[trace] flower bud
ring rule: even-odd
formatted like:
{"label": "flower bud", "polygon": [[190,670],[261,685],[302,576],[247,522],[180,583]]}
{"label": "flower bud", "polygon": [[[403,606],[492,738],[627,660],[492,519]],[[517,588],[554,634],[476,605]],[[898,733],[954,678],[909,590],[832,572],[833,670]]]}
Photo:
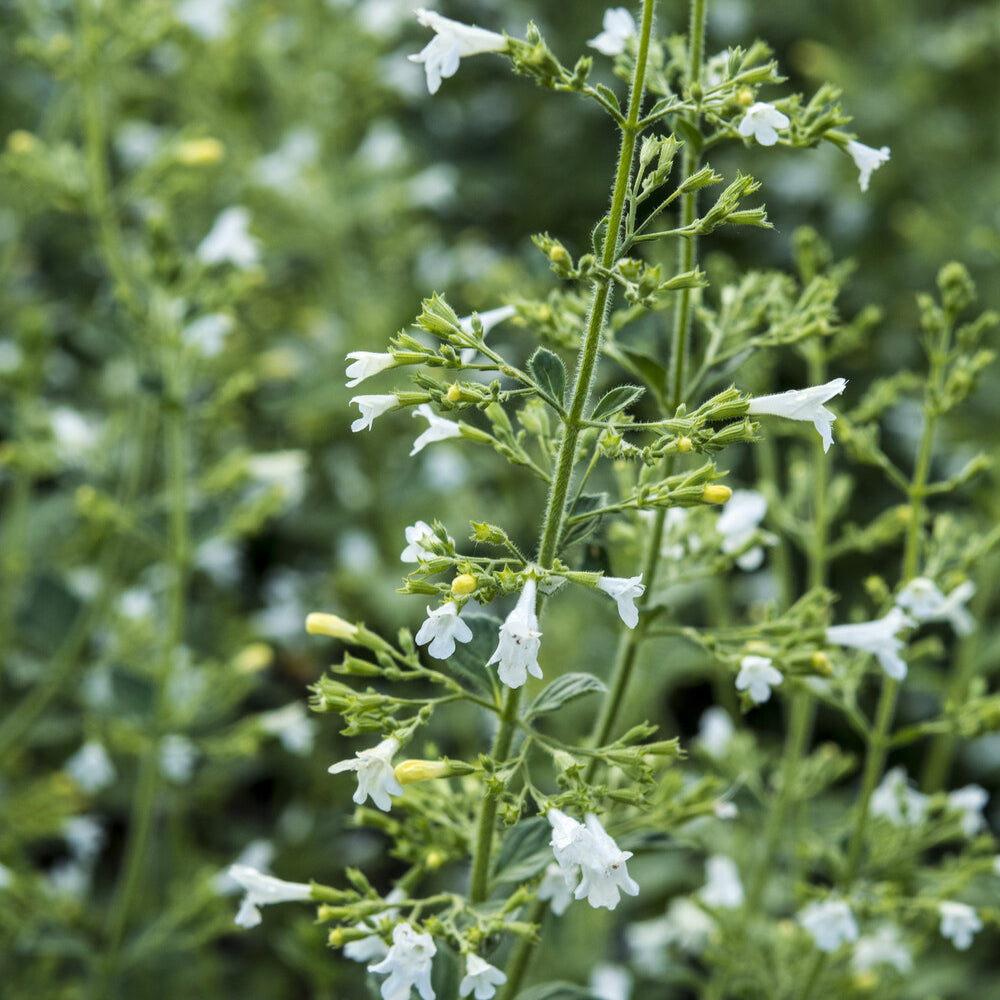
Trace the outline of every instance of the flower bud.
{"label": "flower bud", "polygon": [[10,153],[17,155],[25,155],[34,151],[39,146],[39,141],[35,135],[27,131],[18,129],[13,131],[8,135],[7,142],[7,147]]}
{"label": "flower bud", "polygon": [[452,773],[449,761],[433,761],[412,759],[401,762],[394,769],[395,778],[402,784],[413,783],[448,776]]}
{"label": "flower bud", "polygon": [[677,441],[677,451],[681,453],[689,453],[693,448],[693,442],[688,436],[682,436]]}
{"label": "flower bud", "polygon": [[742,107],[747,108],[751,106],[754,102],[754,92],[749,88],[742,88],[737,95],[737,101]]}
{"label": "flower bud", "polygon": [[827,655],[820,651],[815,651],[811,658],[811,666],[817,673],[823,676],[830,676],[833,671],[832,663]]}
{"label": "flower bud", "polygon": [[470,574],[460,574],[453,579],[451,586],[451,591],[454,596],[464,596],[472,593],[478,587],[478,578]]}
{"label": "flower bud", "polygon": [[265,669],[273,662],[274,656],[273,648],[262,642],[255,642],[244,647],[234,658],[232,662],[233,667],[238,673],[253,674]]}
{"label": "flower bud", "polygon": [[455,403],[459,401],[461,397],[461,390],[456,382],[449,387],[449,388],[445,396],[448,402]]}
{"label": "flower bud", "polygon": [[306,619],[306,631],[310,634],[323,635],[348,641],[356,640],[358,633],[358,628],[335,615],[323,613],[310,613]]}
{"label": "flower bud", "polygon": [[439,851],[435,850],[430,850],[425,859],[427,867],[432,870],[435,870],[441,867],[445,860],[445,856]]}
{"label": "flower bud", "polygon": [[175,159],[180,163],[190,166],[206,166],[216,164],[225,157],[225,146],[216,138],[208,137],[200,139],[190,140],[182,143],[176,148]]}
{"label": "flower bud", "polygon": [[706,503],[717,504],[724,504],[732,497],[732,491],[728,486],[712,484],[704,487],[702,494],[702,501]]}

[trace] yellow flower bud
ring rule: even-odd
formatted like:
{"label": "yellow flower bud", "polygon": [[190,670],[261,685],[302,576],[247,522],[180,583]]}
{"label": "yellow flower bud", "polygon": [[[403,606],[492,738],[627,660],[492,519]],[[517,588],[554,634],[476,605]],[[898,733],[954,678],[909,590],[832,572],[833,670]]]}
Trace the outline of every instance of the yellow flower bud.
{"label": "yellow flower bud", "polygon": [[702,500],[707,503],[718,504],[724,504],[732,497],[732,491],[728,486],[712,484],[705,486],[702,494]]}
{"label": "yellow flower bud", "polygon": [[461,390],[456,382],[449,387],[445,397],[449,402],[454,403],[458,402],[461,397]]}
{"label": "yellow flower bud", "polygon": [[754,92],[749,88],[742,88],[737,95],[737,101],[742,107],[747,108],[751,106],[754,102]]}
{"label": "yellow flower bud", "polygon": [[453,579],[451,586],[451,590],[454,596],[464,596],[473,592],[478,585],[478,581],[476,577],[470,574],[460,574]]}
{"label": "yellow flower bud", "polygon": [[677,440],[677,451],[681,453],[689,453],[693,448],[693,442],[688,436],[683,436]]}
{"label": "yellow flower bud", "polygon": [[571,263],[571,258],[567,250],[562,246],[557,244],[552,247],[548,254],[549,261],[554,264],[563,265],[567,265]]}
{"label": "yellow flower bud", "polygon": [[444,862],[445,858],[443,854],[436,850],[431,850],[426,857],[426,864],[429,869],[434,870],[439,869]]}
{"label": "yellow flower bud", "polygon": [[828,656],[823,652],[817,651],[813,653],[811,660],[811,665],[816,672],[824,676],[828,676],[832,674],[833,670],[832,664]]}
{"label": "yellow flower bud", "polygon": [[273,648],[262,642],[256,642],[248,645],[235,656],[232,662],[233,667],[237,672],[245,674],[254,674],[268,667],[273,662],[274,656]]}
{"label": "yellow flower bud", "polygon": [[[328,943],[330,947],[341,948],[344,942],[344,937],[342,929],[338,927],[331,930],[328,936]],[[319,918],[324,920],[323,911],[324,907],[319,907]]]}
{"label": "yellow flower bud", "polygon": [[758,654],[763,654],[767,655],[771,652],[771,648],[766,642],[759,640],[751,640],[746,643],[745,648],[749,653]]}
{"label": "yellow flower bud", "polygon": [[405,784],[449,776],[452,771],[447,761],[433,761],[412,759],[401,762],[394,769],[395,777],[401,784]]}
{"label": "yellow flower bud", "polygon": [[25,130],[14,130],[8,136],[7,143],[7,147],[10,152],[15,155],[25,155],[30,153],[39,146],[39,141],[35,135]]}
{"label": "yellow flower bud", "polygon": [[306,631],[311,634],[323,635],[348,641],[352,641],[357,637],[358,627],[335,615],[323,613],[310,613],[306,619]]}
{"label": "yellow flower bud", "polygon": [[225,157],[225,146],[216,138],[208,137],[200,139],[185,141],[178,146],[175,153],[175,157],[178,162],[190,166],[204,166],[216,164]]}

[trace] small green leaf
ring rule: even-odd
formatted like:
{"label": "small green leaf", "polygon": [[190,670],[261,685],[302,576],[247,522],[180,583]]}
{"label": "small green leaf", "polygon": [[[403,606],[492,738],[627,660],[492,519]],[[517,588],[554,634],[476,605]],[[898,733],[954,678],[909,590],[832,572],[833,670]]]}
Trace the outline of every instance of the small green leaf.
{"label": "small green leaf", "polygon": [[560,406],[564,406],[564,401],[566,381],[566,369],[561,359],[553,352],[547,348],[539,347],[529,360],[528,365],[530,371],[542,391],[554,399]]}
{"label": "small green leaf", "polygon": [[[580,521],[567,527],[561,541],[561,546],[568,546],[587,537],[595,531],[603,518],[599,516],[594,518]],[[608,503],[608,496],[604,492],[597,494],[582,494],[569,511],[569,516],[575,516],[605,507]]]}
{"label": "small green leaf", "polygon": [[495,882],[521,882],[536,876],[553,858],[550,844],[551,836],[551,826],[545,818],[536,816],[519,822],[508,830],[504,836],[496,859]]}
{"label": "small green leaf", "polygon": [[600,260],[603,255],[606,236],[609,223],[609,216],[604,216],[597,224],[592,232],[592,243],[594,255]]}
{"label": "small green leaf", "polygon": [[447,662],[449,671],[456,675],[461,681],[471,682],[471,686],[491,696],[492,688],[486,664],[496,647],[500,620],[490,615],[469,615],[462,618],[474,634],[470,642],[456,644],[455,651]]}
{"label": "small green leaf", "polygon": [[645,391],[642,387],[626,385],[614,388],[604,395],[595,407],[591,415],[590,420],[599,421],[607,418],[624,409],[642,395]]}
{"label": "small green leaf", "polygon": [[571,673],[562,676],[550,683],[538,696],[528,711],[528,717],[554,711],[567,702],[590,692],[606,692],[606,685],[590,673]]}

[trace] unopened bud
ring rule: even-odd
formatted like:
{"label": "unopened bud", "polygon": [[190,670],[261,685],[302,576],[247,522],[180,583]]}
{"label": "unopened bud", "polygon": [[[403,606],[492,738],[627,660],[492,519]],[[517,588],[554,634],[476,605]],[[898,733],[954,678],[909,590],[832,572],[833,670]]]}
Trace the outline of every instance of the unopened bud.
{"label": "unopened bud", "polygon": [[448,761],[435,761],[412,759],[401,762],[394,769],[394,773],[397,780],[402,784],[412,783],[449,776],[451,772],[451,767]]}
{"label": "unopened bud", "polygon": [[474,592],[478,585],[478,578],[470,574],[460,574],[453,579],[451,586],[452,594],[456,596],[464,596]]}
{"label": "unopened bud", "polygon": [[712,484],[704,487],[702,494],[702,499],[704,503],[719,504],[724,504],[732,497],[732,491],[728,486]]}
{"label": "unopened bud", "polygon": [[566,249],[560,244],[556,244],[549,249],[548,257],[551,263],[561,266],[567,266],[571,264],[572,260],[570,255]]}
{"label": "unopened bud", "polygon": [[747,108],[751,106],[754,102],[754,92],[749,88],[742,88],[737,95],[737,101],[742,107]]}
{"label": "unopened bud", "polygon": [[689,453],[693,448],[693,442],[688,436],[681,436],[677,442],[677,451],[681,453]]}
{"label": "unopened bud", "polygon": [[7,147],[10,152],[15,155],[25,155],[32,152],[39,144],[39,141],[35,135],[25,130],[14,130],[8,135],[7,142]]}
{"label": "unopened bud", "polygon": [[461,391],[457,383],[453,383],[449,388],[445,396],[448,402],[455,403],[461,399]]}
{"label": "unopened bud", "polygon": [[429,869],[435,870],[441,867],[445,860],[445,856],[440,852],[436,850],[431,850],[426,856],[426,864]]}
{"label": "unopened bud", "polygon": [[310,634],[324,635],[348,641],[356,640],[358,633],[358,627],[333,614],[319,613],[310,613],[306,619],[306,631]]}
{"label": "unopened bud", "polygon": [[225,148],[222,142],[215,138],[208,137],[200,139],[190,140],[182,143],[177,147],[175,158],[178,162],[190,166],[204,166],[216,164],[225,157]]}
{"label": "unopened bud", "polygon": [[264,642],[255,642],[246,646],[233,658],[232,665],[238,673],[253,674],[265,669],[274,661],[274,650]]}
{"label": "unopened bud", "polygon": [[824,653],[820,651],[815,651],[811,658],[811,666],[815,671],[823,676],[828,676],[832,674],[833,670],[832,664],[828,656]]}

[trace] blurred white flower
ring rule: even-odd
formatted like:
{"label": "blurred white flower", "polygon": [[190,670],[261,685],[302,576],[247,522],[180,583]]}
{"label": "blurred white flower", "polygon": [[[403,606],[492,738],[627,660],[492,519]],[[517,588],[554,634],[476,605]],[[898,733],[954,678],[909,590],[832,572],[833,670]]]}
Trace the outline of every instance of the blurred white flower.
{"label": "blurred white flower", "polygon": [[375,419],[397,406],[397,398],[395,394],[384,395],[364,395],[353,397],[349,403],[358,405],[361,416],[352,422],[351,427],[352,432],[357,432],[366,429],[371,429]]}
{"label": "blurred white flower", "polygon": [[703,951],[716,927],[715,921],[698,905],[686,897],[677,897],[671,901],[665,918],[669,943],[673,944],[686,953],[696,955]]}
{"label": "blurred white flower", "polygon": [[967,837],[972,837],[987,825],[982,812],[988,801],[989,793],[979,785],[971,784],[950,793],[947,798],[947,806],[949,810],[960,813],[960,824],[963,834]]}
{"label": "blurred white flower", "polygon": [[217,873],[212,880],[212,890],[219,895],[227,895],[242,891],[244,887],[229,874],[232,867],[241,868],[249,867],[264,873],[269,868],[275,852],[273,844],[265,839],[255,839],[247,844],[233,863]]}
{"label": "blurred white flower", "polygon": [[940,929],[941,936],[952,941],[957,950],[967,950],[971,945],[974,935],[983,928],[982,922],[974,908],[965,904],[948,901],[939,903]]}
{"label": "blurred white flower", "polygon": [[[657,979],[665,973],[668,967],[668,947],[674,939],[674,924],[665,916],[636,922],[627,925],[624,930],[626,944],[631,964],[641,974],[651,979]],[[695,905],[694,910],[711,924],[711,919],[699,908]]]}
{"label": "blurred white flower", "polygon": [[47,879],[50,888],[56,895],[70,897],[81,901],[90,892],[91,870],[90,865],[85,865],[75,860],[65,859],[53,865],[47,872]]}
{"label": "blurred white flower", "polygon": [[293,507],[300,503],[305,493],[308,457],[305,451],[300,449],[289,449],[280,451],[250,455],[248,467],[251,478],[266,487],[279,487],[287,505]]}
{"label": "blurred white flower", "polygon": [[95,741],[87,741],[66,761],[64,768],[83,792],[90,794],[98,792],[109,786],[117,778],[117,773],[103,745]]}
{"label": "blurred white flower", "polygon": [[63,826],[63,835],[74,860],[85,866],[90,866],[96,859],[106,839],[105,831],[99,821],[92,816],[84,815],[78,815],[68,819]]}
{"label": "blurred white flower", "polygon": [[228,874],[234,880],[246,891],[234,921],[238,925],[249,929],[261,923],[260,906],[283,902],[309,900],[311,896],[311,886],[307,884],[289,882],[264,874],[249,866],[235,864],[230,866]]}
{"label": "blurred white flower", "polygon": [[839,377],[825,384],[817,386],[754,398],[750,400],[748,413],[756,415],[763,414],[775,415],[794,420],[812,422],[823,442],[824,452],[828,451],[833,442],[832,425],[837,416],[823,405],[834,396],[843,393],[848,380]]}
{"label": "blurred white flower", "polygon": [[201,316],[184,327],[181,332],[181,338],[184,343],[205,357],[214,357],[220,354],[225,344],[226,337],[236,325],[233,317],[226,313],[214,312]]}
{"label": "blurred white flower", "polygon": [[346,358],[354,362],[345,370],[348,380],[345,386],[353,387],[368,378],[380,372],[393,367],[395,362],[392,354],[358,351],[347,353]]}
{"label": "blurred white flower", "polygon": [[769,147],[775,145],[778,139],[777,130],[787,128],[790,123],[789,118],[769,103],[757,102],[748,109],[738,128],[739,134],[744,137],[749,137],[753,136],[760,145]]}
{"label": "blurred white flower", "polygon": [[825,953],[833,953],[844,943],[856,941],[858,937],[858,928],[848,904],[842,900],[828,900],[812,902],[799,913],[798,921],[813,938],[818,950]]}
{"label": "blurred white flower", "polygon": [[536,583],[534,577],[528,577],[516,605],[499,628],[499,643],[486,666],[499,662],[498,673],[501,682],[511,688],[517,688],[526,683],[528,673],[537,678],[542,678],[542,672],[537,660],[541,635],[535,610],[536,600]]}
{"label": "blurred white flower", "polygon": [[231,12],[239,0],[181,0],[175,10],[176,18],[205,41],[214,41],[228,35]]}
{"label": "blurred white flower", "polygon": [[188,738],[181,734],[169,734],[161,742],[159,750],[159,768],[162,775],[168,780],[176,784],[185,784],[190,781],[199,752],[194,743]]}
{"label": "blurred white flower", "polygon": [[146,121],[137,120],[123,122],[116,130],[113,141],[116,154],[126,168],[136,170],[153,160],[163,146],[163,129]]}
{"label": "blurred white flower", "polygon": [[415,638],[417,645],[428,645],[428,654],[439,659],[446,659],[454,653],[456,641],[465,643],[472,640],[473,634],[470,628],[459,616],[457,605],[454,601],[449,601],[438,608],[427,607],[428,617],[423,623]]}
{"label": "blurred white flower", "polygon": [[355,752],[355,760],[349,759],[335,763],[328,768],[328,773],[335,774],[350,770],[357,771],[358,787],[352,798],[355,803],[360,805],[370,796],[374,805],[381,810],[388,812],[391,807],[390,795],[402,795],[403,788],[394,775],[392,757],[399,749],[399,742],[393,737],[389,737],[373,748]]}
{"label": "blurred white flower", "polygon": [[[397,908],[389,908],[369,918],[367,922],[361,922],[355,925],[353,929],[371,932],[367,936],[345,943],[342,952],[345,957],[355,962],[366,963],[384,959],[388,953],[389,948],[382,939],[381,935],[374,930],[374,922],[395,921],[398,915]],[[401,903],[406,897],[405,891],[395,887],[386,897],[386,903]]]}
{"label": "blurred white flower", "polygon": [[736,864],[731,858],[723,855],[713,855],[706,860],[706,884],[698,894],[705,906],[721,908],[738,908],[744,904],[744,891]]}
{"label": "blurred white flower", "polygon": [[899,928],[893,925],[883,925],[872,935],[860,937],[855,944],[851,959],[851,965],[854,971],[860,973],[871,971],[879,965],[892,965],[902,976],[907,974],[913,970],[913,960],[910,951],[902,940]]}
{"label": "blurred white flower", "polygon": [[234,585],[240,578],[240,552],[238,547],[231,541],[221,536],[215,536],[201,543],[194,552],[194,565],[205,572],[216,583],[222,585]]}
{"label": "blurred white flower", "polygon": [[8,888],[12,882],[13,878],[13,873],[11,869],[0,863],[0,891]]}
{"label": "blurred white flower", "polygon": [[918,577],[908,582],[896,599],[896,604],[918,622],[948,621],[957,635],[965,636],[975,629],[975,621],[965,605],[975,593],[975,586],[972,581],[966,580],[945,596],[930,578]]}
{"label": "blurred white flower", "polygon": [[457,72],[461,58],[477,54],[506,51],[508,42],[503,35],[446,18],[434,11],[418,8],[415,13],[420,24],[433,29],[436,35],[418,54],[409,57],[411,61],[424,64],[428,88],[431,95],[437,92],[443,79],[450,78]]}
{"label": "blurred white flower", "polygon": [[76,410],[66,406],[56,406],[49,411],[49,418],[56,449],[62,461],[69,463],[77,463],[83,460],[96,444],[99,438],[99,432],[96,424]]}
{"label": "blurred white flower", "polygon": [[771,695],[771,687],[780,685],[783,681],[783,676],[780,671],[773,667],[772,658],[755,655],[747,655],[740,660],[740,669],[735,682],[737,690],[746,691],[753,702],[760,704],[767,702]]}
{"label": "blurred white flower", "polygon": [[890,159],[890,149],[886,145],[877,150],[854,140],[849,140],[846,145],[846,149],[859,171],[859,184],[861,192],[868,191],[871,174]]}
{"label": "blurred white flower", "polygon": [[455,437],[459,437],[463,434],[458,423],[445,419],[434,413],[428,404],[421,404],[413,411],[412,416],[420,416],[427,420],[429,425],[416,439],[410,452],[410,456],[416,455],[429,444]]}
{"label": "blurred white flower", "polygon": [[[761,493],[751,490],[735,490],[724,506],[716,521],[716,529],[723,539],[721,549],[726,555],[743,550],[758,533],[759,526],[767,511],[767,500]],[[741,569],[748,571],[758,568],[764,560],[764,551],[761,545],[757,545],[737,557],[736,562]],[[774,544],[769,539],[767,544]]]}
{"label": "blurred white flower", "polygon": [[714,758],[722,757],[726,753],[735,731],[731,717],[726,710],[718,706],[713,706],[706,710],[700,718],[698,740],[701,747],[708,755]]}
{"label": "blurred white flower", "polygon": [[505,974],[474,953],[469,953],[466,958],[466,974],[459,984],[459,996],[464,998],[473,993],[475,1000],[492,1000],[496,993],[496,986],[503,985],[508,980]]}
{"label": "blurred white flower", "polygon": [[634,19],[630,12],[624,7],[606,9],[603,16],[602,25],[603,31],[586,43],[606,56],[615,56],[625,51],[627,41],[637,35],[637,27]]}
{"label": "blurred white flower", "polygon": [[567,880],[560,865],[556,862],[552,862],[547,866],[542,880],[538,888],[538,900],[549,900],[552,911],[557,915],[562,915],[568,907],[572,900],[571,885],[567,885]]}
{"label": "blurred white flower", "polygon": [[869,808],[871,815],[883,817],[895,825],[919,825],[923,820],[927,809],[928,797],[910,786],[905,769],[901,765],[888,770],[883,779],[872,795]]}
{"label": "blurred white flower", "polygon": [[136,621],[152,619],[156,611],[155,599],[152,593],[144,587],[137,586],[127,589],[120,594],[118,601],[118,611],[122,617],[131,621]]}
{"label": "blurred white flower", "polygon": [[411,987],[415,987],[423,1000],[435,1000],[435,994],[430,979],[432,958],[436,952],[436,947],[430,934],[416,932],[408,923],[402,922],[393,929],[393,943],[384,960],[368,967],[368,971],[389,976],[381,985],[382,1000],[409,1000]]}
{"label": "blurred white flower", "polygon": [[372,123],[355,154],[360,163],[370,170],[379,171],[405,164],[408,158],[408,147],[406,141],[397,124],[390,119],[383,119]]}
{"label": "blurred white flower", "polygon": [[280,146],[272,152],[260,158],[254,166],[253,175],[258,184],[283,194],[290,194],[300,187],[303,172],[318,162],[320,151],[320,142],[316,132],[307,127],[296,127],[286,134]]}
{"label": "blurred white flower", "polygon": [[229,263],[238,268],[247,269],[259,263],[260,257],[259,241],[250,234],[250,213],[244,206],[231,206],[220,213],[215,220],[211,229],[196,249],[196,257],[206,265]]}
{"label": "blurred white flower", "polygon": [[632,990],[632,979],[630,974],[624,966],[610,963],[601,963],[593,967],[589,979],[589,991],[598,1000],[629,1000]]}
{"label": "blurred white flower", "polygon": [[265,731],[277,737],[285,750],[299,756],[307,756],[312,750],[315,741],[317,722],[309,716],[305,707],[300,701],[294,701],[284,706],[262,714],[259,718],[260,724]]}
{"label": "blurred white flower", "polygon": [[862,623],[833,626],[826,629],[826,640],[829,644],[858,649],[876,656],[888,677],[900,681],[906,677],[907,665],[899,654],[906,644],[896,637],[896,633],[913,625],[912,620],[899,608],[894,606],[887,615],[880,619]]}

